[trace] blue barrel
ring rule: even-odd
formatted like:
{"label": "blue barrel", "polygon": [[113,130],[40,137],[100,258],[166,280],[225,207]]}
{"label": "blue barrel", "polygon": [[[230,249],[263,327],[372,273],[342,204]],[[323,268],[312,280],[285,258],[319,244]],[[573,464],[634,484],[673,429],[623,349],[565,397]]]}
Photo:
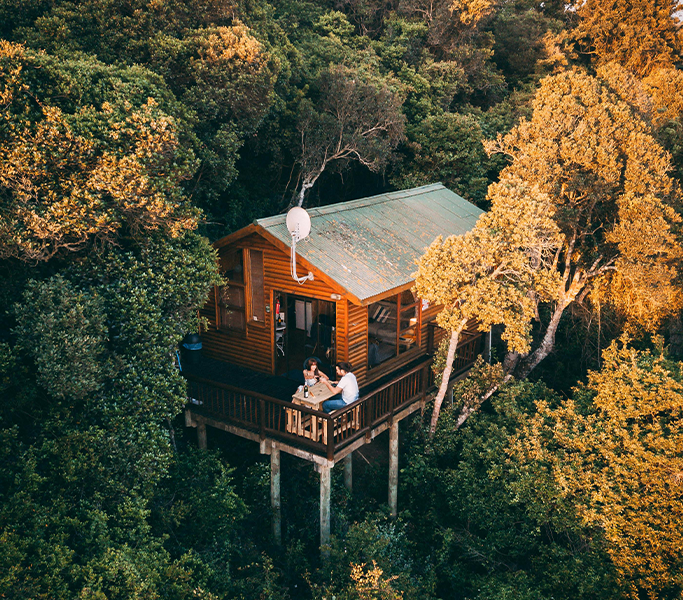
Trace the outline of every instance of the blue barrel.
{"label": "blue barrel", "polygon": [[191,334],[187,334],[183,339],[181,346],[181,353],[183,364],[195,365],[200,362],[202,346],[201,338],[198,334],[195,333]]}

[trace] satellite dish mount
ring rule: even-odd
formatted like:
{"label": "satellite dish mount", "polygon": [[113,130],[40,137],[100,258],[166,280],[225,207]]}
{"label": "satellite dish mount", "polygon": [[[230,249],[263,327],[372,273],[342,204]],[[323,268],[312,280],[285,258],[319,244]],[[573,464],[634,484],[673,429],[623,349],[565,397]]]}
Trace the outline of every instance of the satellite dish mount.
{"label": "satellite dish mount", "polygon": [[313,281],[314,277],[312,271],[303,277],[298,277],[296,269],[296,243],[309,235],[311,227],[311,222],[310,217],[305,209],[297,206],[289,210],[286,217],[286,226],[291,235],[291,277],[301,285],[309,280]]}

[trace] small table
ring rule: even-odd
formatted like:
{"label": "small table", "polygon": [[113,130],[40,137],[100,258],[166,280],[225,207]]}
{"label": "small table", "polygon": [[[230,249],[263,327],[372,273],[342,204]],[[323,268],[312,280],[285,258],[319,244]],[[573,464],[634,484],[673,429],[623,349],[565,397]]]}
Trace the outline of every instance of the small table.
{"label": "small table", "polygon": [[[288,409],[286,427],[287,431],[317,441],[320,435],[318,418],[312,418],[308,419],[309,415],[304,415],[298,411],[292,409]],[[298,390],[293,396],[291,401],[295,404],[299,404],[316,410],[323,411],[322,403],[336,394],[328,389],[324,382],[320,381],[309,388],[309,397],[305,399],[303,390]]]}

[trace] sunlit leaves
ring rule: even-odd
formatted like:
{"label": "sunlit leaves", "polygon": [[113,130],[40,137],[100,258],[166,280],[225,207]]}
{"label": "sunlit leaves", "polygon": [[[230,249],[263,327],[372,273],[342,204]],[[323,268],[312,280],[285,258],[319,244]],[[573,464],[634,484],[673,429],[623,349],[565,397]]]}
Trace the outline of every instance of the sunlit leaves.
{"label": "sunlit leaves", "polygon": [[683,587],[683,565],[681,556],[683,511],[683,389],[680,364],[673,364],[662,357],[614,343],[603,355],[604,362],[600,372],[590,373],[587,389],[577,392],[579,402],[567,401],[556,410],[543,403],[538,404],[539,412],[526,425],[515,450],[533,464],[542,465],[564,499],[572,504],[584,525],[600,531],[605,540],[605,547],[635,599],[644,591],[650,598],[675,597]]}
{"label": "sunlit leaves", "polygon": [[562,242],[563,237],[553,219],[554,209],[547,196],[536,189],[526,187],[520,180],[508,181],[491,186],[489,193],[493,200],[492,209],[481,217],[473,230],[462,236],[451,236],[444,241],[437,239],[420,260],[416,281],[416,289],[419,296],[445,307],[437,318],[440,325],[452,332],[463,319],[478,319],[483,331],[495,324],[505,325],[504,337],[510,348],[525,353],[530,347],[530,322],[535,314],[537,299],[550,300],[556,297],[558,276],[554,268],[554,258]]}
{"label": "sunlit leaves", "polygon": [[[119,236],[127,234],[137,237],[161,228],[172,236],[179,236],[182,231],[196,227],[197,213],[185,202],[178,184],[191,176],[195,166],[192,155],[180,148],[173,119],[163,113],[152,98],[137,107],[127,102],[115,108],[103,98],[100,107],[84,106],[69,114],[50,104],[49,81],[16,81],[5,79],[6,108],[0,115],[0,201],[2,205],[0,254],[28,261],[44,261],[61,252],[82,250],[92,243],[115,243]],[[25,72],[39,68],[44,57],[4,44],[0,50],[3,72],[12,73],[19,67]]]}
{"label": "sunlit leaves", "polygon": [[680,59],[682,50],[681,35],[674,16],[679,4],[676,0],[574,0],[571,4],[579,18],[577,26],[570,34],[577,41],[581,51],[594,55],[601,61],[615,61],[640,76],[645,76],[660,67],[672,67]]}

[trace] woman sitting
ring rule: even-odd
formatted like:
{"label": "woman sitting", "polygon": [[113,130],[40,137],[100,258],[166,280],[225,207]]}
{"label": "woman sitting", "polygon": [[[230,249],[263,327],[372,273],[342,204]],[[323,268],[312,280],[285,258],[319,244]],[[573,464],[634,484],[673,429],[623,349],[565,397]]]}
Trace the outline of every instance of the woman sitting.
{"label": "woman sitting", "polygon": [[327,380],[328,378],[325,374],[318,369],[318,363],[317,359],[312,357],[306,361],[306,367],[303,371],[304,378],[305,380],[305,384],[310,387],[314,385],[321,380]]}

